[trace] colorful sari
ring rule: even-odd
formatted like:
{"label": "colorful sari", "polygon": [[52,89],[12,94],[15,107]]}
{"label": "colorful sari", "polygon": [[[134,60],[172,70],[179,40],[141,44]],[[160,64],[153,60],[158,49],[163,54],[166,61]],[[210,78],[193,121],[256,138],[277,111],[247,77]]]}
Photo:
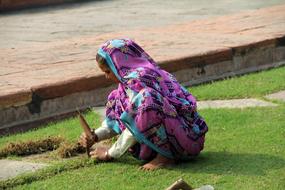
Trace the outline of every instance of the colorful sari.
{"label": "colorful sari", "polygon": [[154,61],[140,46],[130,39],[115,39],[106,42],[98,49],[98,54],[104,58],[109,67],[120,81],[118,88],[109,94],[106,106],[106,122],[108,126],[118,133],[121,133],[127,127],[139,143],[133,147],[133,152],[135,152],[137,157],[144,160],[149,160],[158,153],[168,158],[177,159],[187,159],[197,155],[203,150],[205,134],[208,128],[203,118],[197,112],[195,98],[182,86],[178,82],[171,74],[161,69]]}

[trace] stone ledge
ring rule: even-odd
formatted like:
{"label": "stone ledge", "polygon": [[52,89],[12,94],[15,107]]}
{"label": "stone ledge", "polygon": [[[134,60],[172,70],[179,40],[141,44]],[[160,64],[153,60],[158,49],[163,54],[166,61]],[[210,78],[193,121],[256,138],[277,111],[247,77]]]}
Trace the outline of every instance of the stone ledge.
{"label": "stone ledge", "polygon": [[67,95],[79,92],[90,91],[94,89],[98,89],[109,86],[113,83],[110,81],[106,81],[105,76],[102,74],[96,76],[90,77],[75,78],[70,80],[57,82],[58,83],[40,85],[32,88],[33,94],[39,96],[42,100],[51,99],[67,96]]}
{"label": "stone ledge", "polygon": [[51,5],[55,5],[59,4],[75,2],[79,0],[0,0],[0,11],[6,11],[17,10],[25,8],[37,7]]}
{"label": "stone ledge", "polygon": [[2,88],[0,86],[1,91],[0,100],[0,110],[4,108],[10,107],[13,106],[19,106],[28,104],[32,99],[32,92],[30,89],[20,88],[11,87],[7,88],[8,87]]}

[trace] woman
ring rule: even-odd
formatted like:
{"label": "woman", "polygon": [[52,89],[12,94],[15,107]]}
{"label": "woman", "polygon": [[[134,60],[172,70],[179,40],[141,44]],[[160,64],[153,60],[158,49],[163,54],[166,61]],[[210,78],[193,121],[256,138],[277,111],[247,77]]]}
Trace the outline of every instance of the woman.
{"label": "woman", "polygon": [[105,74],[106,78],[110,79],[118,83],[118,88],[109,94],[106,106],[106,118],[99,129],[95,130],[93,139],[88,139],[84,133],[81,136],[80,142],[84,146],[121,134],[116,143],[110,149],[99,147],[91,153],[92,157],[105,161],[120,157],[128,150],[137,158],[148,161],[142,168],[148,170],[152,170],[175,162],[176,161],[188,159],[198,155],[203,148],[205,136],[208,128],[203,118],[198,115],[196,108],[196,100],[171,74],[159,68],[152,58],[137,44],[133,41],[129,39],[114,39],[106,42],[99,49],[96,58],[100,68]]}

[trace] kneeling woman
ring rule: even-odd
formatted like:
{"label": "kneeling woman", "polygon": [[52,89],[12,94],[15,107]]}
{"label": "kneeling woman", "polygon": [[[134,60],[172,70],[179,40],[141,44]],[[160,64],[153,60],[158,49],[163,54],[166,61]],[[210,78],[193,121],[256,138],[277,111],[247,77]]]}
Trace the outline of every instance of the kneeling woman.
{"label": "kneeling woman", "polygon": [[96,59],[101,69],[105,74],[106,78],[111,79],[118,83],[118,88],[109,94],[106,106],[106,117],[100,128],[96,129],[93,135],[93,139],[88,139],[84,133],[81,135],[80,142],[84,147],[88,144],[93,144],[100,141],[120,134],[118,139],[110,149],[99,147],[91,153],[92,157],[101,160],[107,161],[122,156],[125,152],[129,151],[137,158],[148,161],[143,167],[143,169],[150,170],[170,164],[176,161],[188,159],[198,155],[203,148],[206,133],[208,128],[204,120],[197,112],[195,98],[182,86],[177,81],[171,74],[161,69],[154,61],[140,46],[130,39],[114,39],[107,42],[100,47],[97,54]]}

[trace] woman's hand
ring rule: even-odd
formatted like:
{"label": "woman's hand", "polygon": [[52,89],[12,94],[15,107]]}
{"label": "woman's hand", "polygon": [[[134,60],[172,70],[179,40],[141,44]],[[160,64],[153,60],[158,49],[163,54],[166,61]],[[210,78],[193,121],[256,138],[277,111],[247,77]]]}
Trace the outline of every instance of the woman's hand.
{"label": "woman's hand", "polygon": [[90,147],[96,142],[97,142],[97,138],[98,139],[95,133],[93,131],[92,134],[92,138],[88,137],[85,133],[86,132],[83,132],[80,137],[79,142],[80,145],[86,148],[87,146]]}
{"label": "woman's hand", "polygon": [[109,161],[113,159],[109,154],[108,156],[108,148],[106,147],[97,147],[95,150],[90,152],[91,158],[93,158],[104,161]]}

